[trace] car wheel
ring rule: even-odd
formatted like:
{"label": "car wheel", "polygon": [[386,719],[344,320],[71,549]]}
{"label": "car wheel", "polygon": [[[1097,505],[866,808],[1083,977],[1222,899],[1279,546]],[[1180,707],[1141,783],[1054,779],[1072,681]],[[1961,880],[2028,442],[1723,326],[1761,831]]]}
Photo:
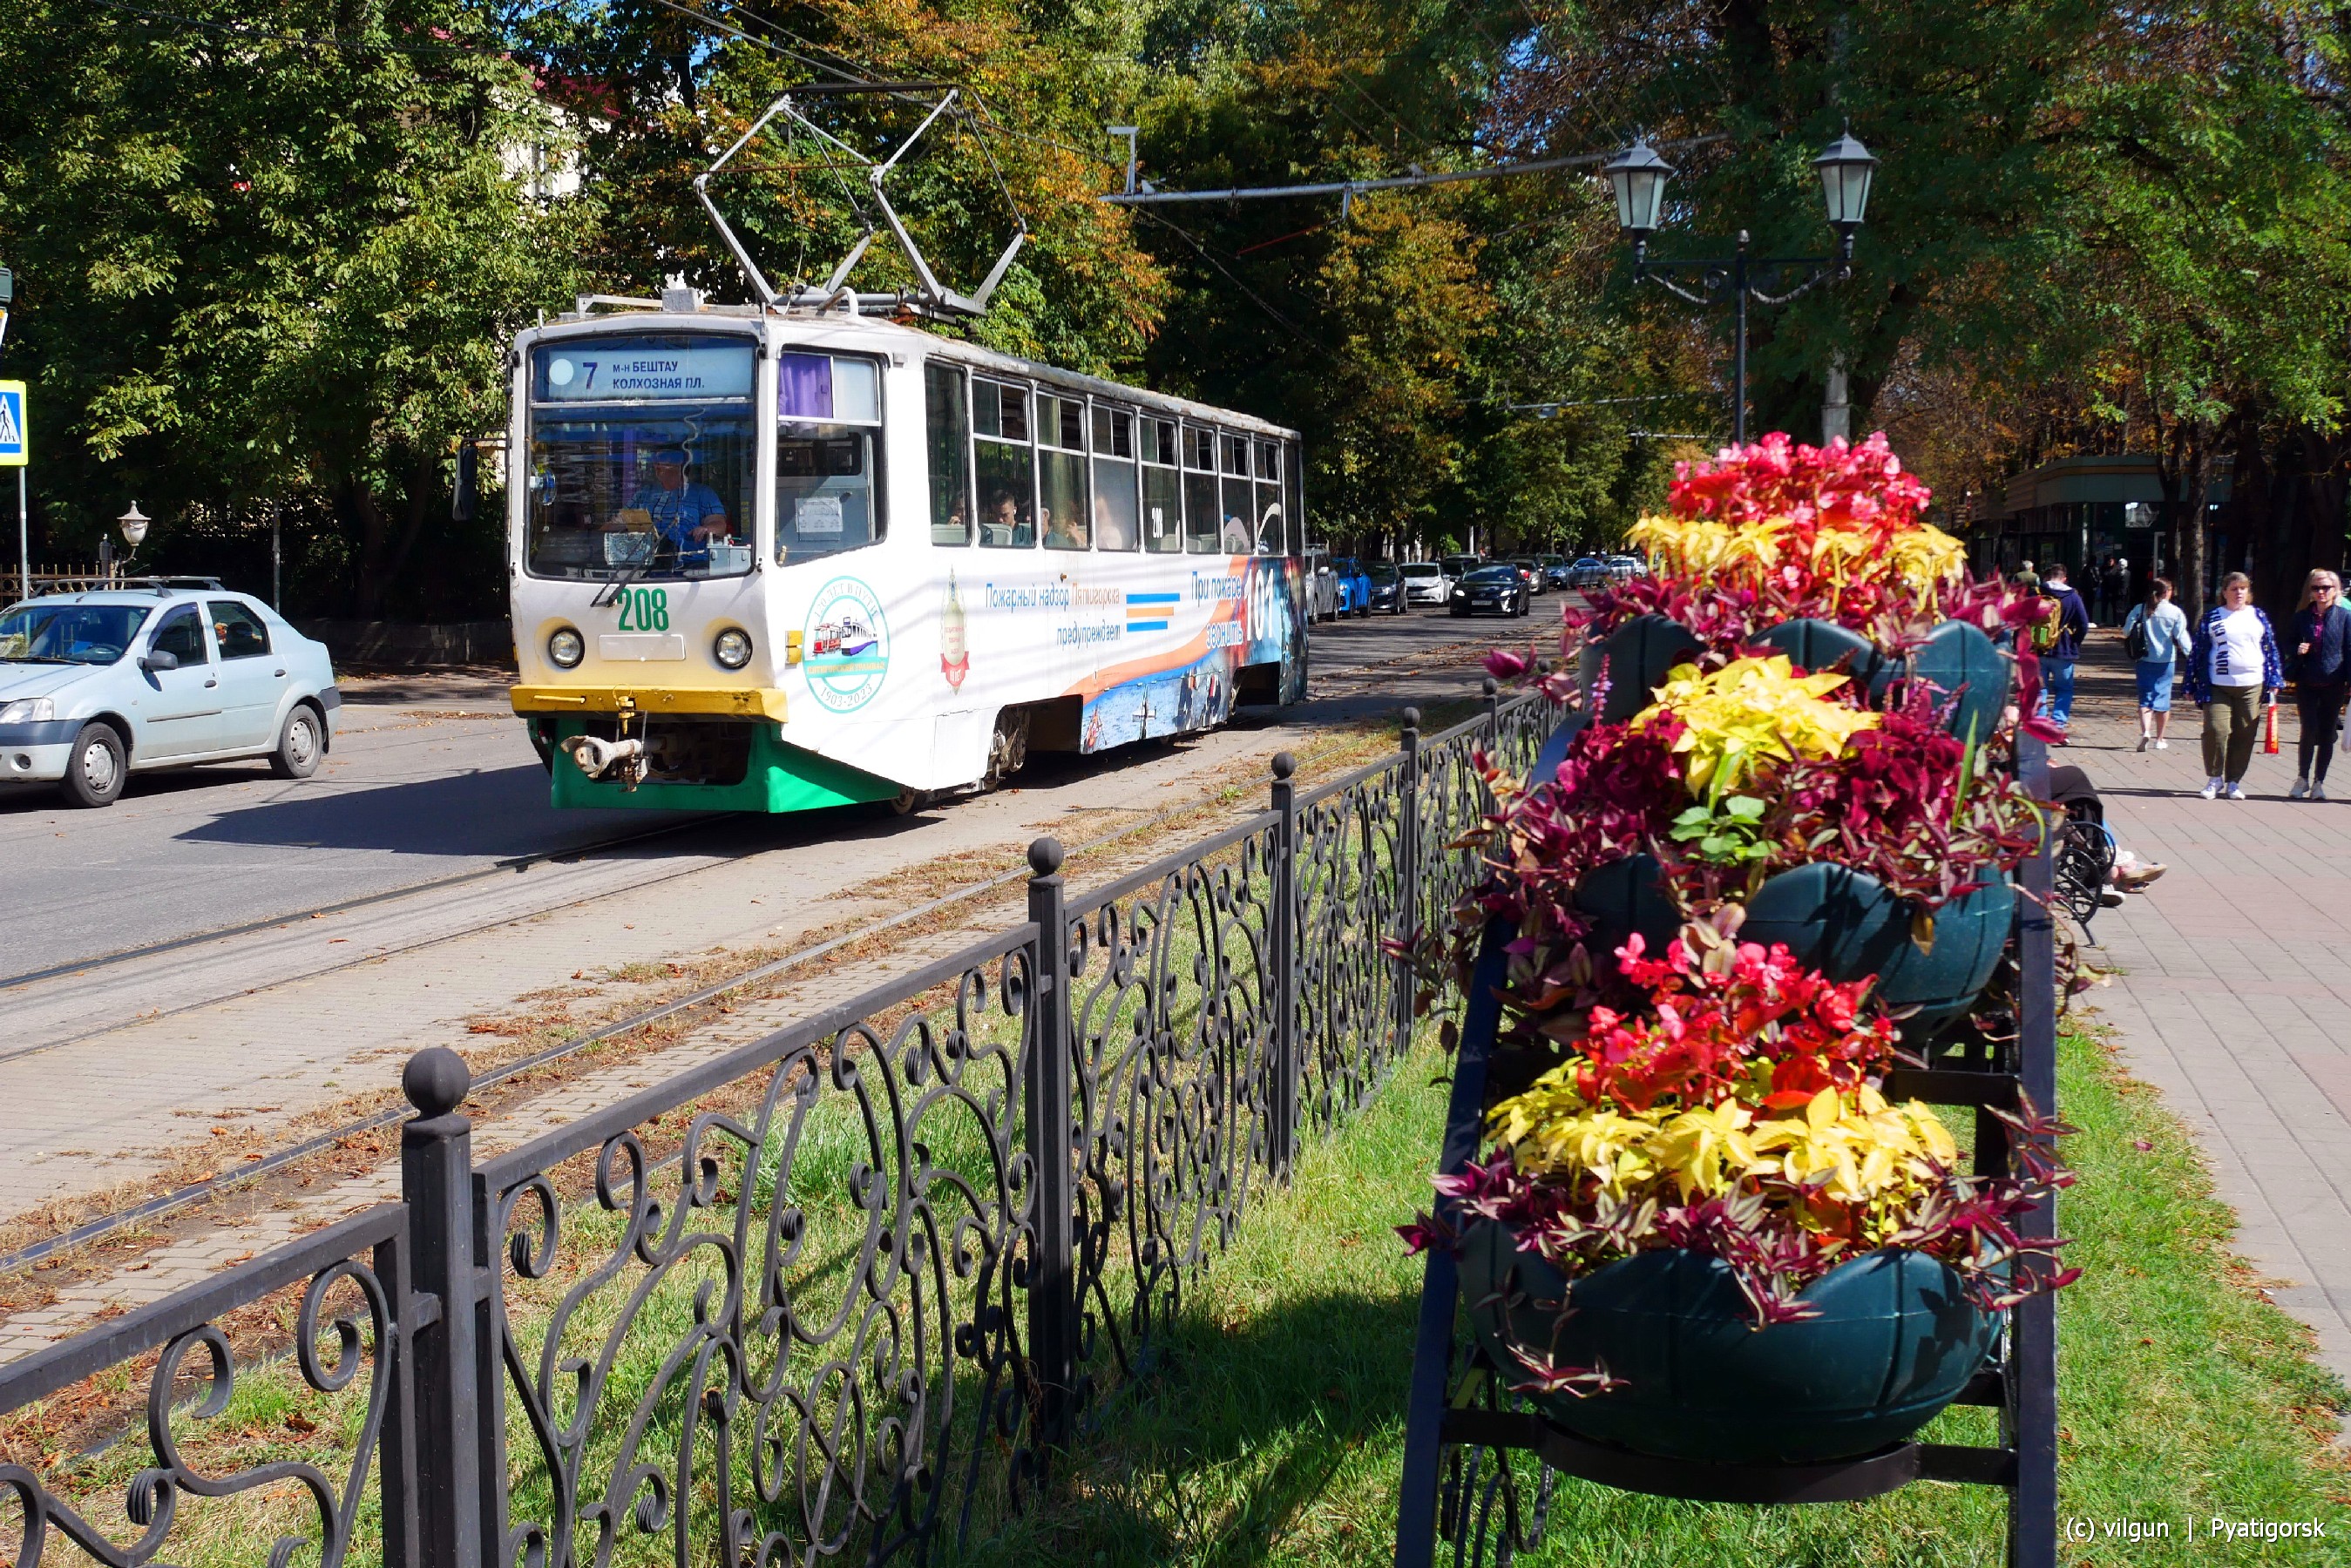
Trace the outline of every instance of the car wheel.
{"label": "car wheel", "polygon": [[87,809],[109,806],[121,794],[127,777],[127,762],[120,736],[109,725],[95,722],[84,727],[77,736],[69,753],[66,772],[58,786],[68,805]]}
{"label": "car wheel", "polygon": [[316,773],[324,755],[323,736],[318,714],[306,703],[298,703],[287,718],[276,748],[268,760],[272,774],[282,779],[304,779]]}

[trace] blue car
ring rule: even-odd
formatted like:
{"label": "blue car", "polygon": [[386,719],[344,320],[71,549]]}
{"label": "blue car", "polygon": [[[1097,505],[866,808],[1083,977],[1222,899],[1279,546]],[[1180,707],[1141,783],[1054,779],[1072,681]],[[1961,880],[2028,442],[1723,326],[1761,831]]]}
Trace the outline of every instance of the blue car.
{"label": "blue car", "polygon": [[1353,615],[1359,618],[1368,618],[1372,608],[1373,587],[1370,576],[1361,562],[1353,558],[1335,558],[1331,565],[1339,587],[1336,611],[1339,616]]}
{"label": "blue car", "polygon": [[305,778],[317,771],[329,747],[340,700],[328,649],[298,632],[264,603],[210,583],[204,587],[123,587],[32,598],[0,613],[0,783],[54,783],[69,805],[102,808],[119,797],[131,773],[228,760],[266,759],[279,778]]}

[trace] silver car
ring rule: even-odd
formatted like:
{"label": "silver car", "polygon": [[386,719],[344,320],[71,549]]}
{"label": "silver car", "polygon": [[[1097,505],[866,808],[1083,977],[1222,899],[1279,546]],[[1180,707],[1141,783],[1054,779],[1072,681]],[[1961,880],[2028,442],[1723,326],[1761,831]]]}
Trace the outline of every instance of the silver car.
{"label": "silver car", "polygon": [[264,757],[280,778],[303,778],[315,773],[329,747],[340,699],[327,647],[303,636],[260,601],[214,586],[132,587],[36,597],[0,612],[0,783],[52,782],[74,806],[106,806],[120,795],[130,772]]}

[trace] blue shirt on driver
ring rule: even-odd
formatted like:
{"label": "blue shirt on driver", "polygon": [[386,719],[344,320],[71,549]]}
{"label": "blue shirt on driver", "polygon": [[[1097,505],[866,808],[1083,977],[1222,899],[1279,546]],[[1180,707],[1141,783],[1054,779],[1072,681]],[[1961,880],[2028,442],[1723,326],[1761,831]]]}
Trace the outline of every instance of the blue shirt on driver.
{"label": "blue shirt on driver", "polygon": [[689,482],[677,491],[665,490],[657,483],[640,486],[632,500],[631,506],[647,512],[656,533],[678,546],[682,557],[707,558],[707,541],[694,538],[695,531],[701,527],[705,518],[712,515],[726,516],[726,507],[714,490],[697,482]]}

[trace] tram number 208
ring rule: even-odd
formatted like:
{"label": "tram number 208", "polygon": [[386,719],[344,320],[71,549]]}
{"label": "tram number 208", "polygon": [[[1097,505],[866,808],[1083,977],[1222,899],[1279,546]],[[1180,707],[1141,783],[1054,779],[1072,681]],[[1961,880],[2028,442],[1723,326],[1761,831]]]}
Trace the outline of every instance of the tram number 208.
{"label": "tram number 208", "polygon": [[659,588],[637,588],[624,591],[616,598],[620,613],[616,631],[667,631],[670,626],[665,590]]}

